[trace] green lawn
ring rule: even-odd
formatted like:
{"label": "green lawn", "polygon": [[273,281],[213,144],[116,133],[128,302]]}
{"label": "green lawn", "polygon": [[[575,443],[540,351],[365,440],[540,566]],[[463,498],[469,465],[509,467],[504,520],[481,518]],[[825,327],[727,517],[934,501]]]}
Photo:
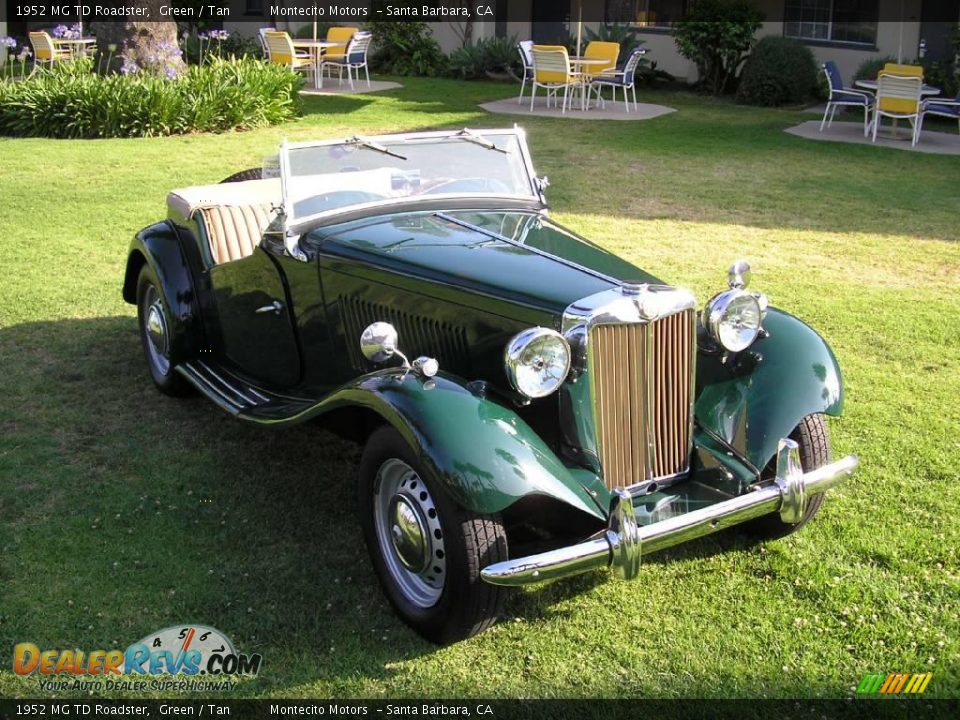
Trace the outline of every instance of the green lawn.
{"label": "green lawn", "polygon": [[[485,115],[476,103],[506,95],[506,86],[404,79],[405,89],[372,96],[309,99],[303,119],[283,127],[230,135],[110,141],[0,140],[0,650],[23,640],[58,648],[120,648],[171,623],[196,622],[223,629],[242,651],[263,653],[264,669],[237,694],[281,697],[560,696],[847,696],[866,672],[934,672],[927,695],[960,697],[960,228],[960,158],[803,140],[782,130],[813,115],[741,107],[682,94],[642,93],[644,99],[679,109],[649,122],[598,122]],[[538,172],[548,175],[555,218],[704,298],[724,286],[728,262],[742,256],[754,264],[753,286],[816,327],[836,349],[847,382],[846,416],[832,423],[835,454],[859,453],[863,471],[829,498],[816,522],[792,538],[752,548],[734,534],[707,539],[653,557],[633,583],[613,582],[600,573],[512,595],[502,622],[481,636],[442,650],[420,640],[393,615],[375,583],[352,508],[355,447],[318,430],[269,433],[235,421],[200,397],[173,401],[154,391],[145,370],[132,309],[119,294],[128,241],[136,230],[164,215],[164,196],[171,187],[210,182],[259,163],[281,140],[457,126],[502,126],[516,121],[527,128]],[[39,696],[37,681],[13,676],[9,656],[0,660],[0,696]]]}

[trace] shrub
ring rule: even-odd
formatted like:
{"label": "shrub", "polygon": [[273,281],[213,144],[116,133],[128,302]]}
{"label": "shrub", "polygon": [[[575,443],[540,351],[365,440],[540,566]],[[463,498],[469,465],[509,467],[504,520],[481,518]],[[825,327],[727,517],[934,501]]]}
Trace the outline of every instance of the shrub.
{"label": "shrub", "polygon": [[897,63],[896,57],[888,56],[887,57],[876,59],[869,59],[862,62],[858,67],[852,80],[844,79],[846,83],[852,85],[854,81],[864,79],[875,79],[886,63]]}
{"label": "shrub", "polygon": [[444,74],[447,68],[447,59],[431,32],[430,25],[424,22],[405,22],[384,21],[366,23],[366,27],[373,33],[373,41],[370,63],[371,70],[394,75],[407,75],[436,76]]}
{"label": "shrub", "polygon": [[508,75],[518,79],[521,75],[522,70],[516,37],[483,39],[453,51],[449,58],[449,71],[453,76],[466,79],[493,77]]}
{"label": "shrub", "polygon": [[737,102],[762,106],[777,106],[802,103],[817,92],[817,66],[811,50],[797,40],[775,36],[769,36],[761,39],[754,47],[743,68],[737,94]]}
{"label": "shrub", "polygon": [[680,54],[694,62],[698,68],[699,85],[717,96],[730,89],[753,42],[754,34],[760,25],[764,15],[748,0],[699,0],[683,20],[674,23],[672,33]]}
{"label": "shrub", "polygon": [[638,36],[638,29],[628,24],[616,23],[605,23],[600,25],[596,31],[589,27],[584,27],[584,41],[589,42],[593,41],[614,42],[620,44],[620,54],[618,60],[618,65],[623,63],[633,50],[641,46],[644,42]]}
{"label": "shrub", "polygon": [[83,59],[57,65],[25,80],[0,84],[0,135],[77,138],[140,137],[251,128],[282,122],[295,115],[303,77],[284,67],[251,59],[223,60],[214,57],[207,65],[189,67],[178,79],[170,80],[158,75],[144,73],[100,75],[91,72],[91,61]]}

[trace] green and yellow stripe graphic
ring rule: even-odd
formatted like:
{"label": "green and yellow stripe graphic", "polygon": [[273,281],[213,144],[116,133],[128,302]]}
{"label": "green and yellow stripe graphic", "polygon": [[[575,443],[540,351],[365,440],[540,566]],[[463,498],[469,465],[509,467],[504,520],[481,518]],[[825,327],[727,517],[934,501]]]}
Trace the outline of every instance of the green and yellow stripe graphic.
{"label": "green and yellow stripe graphic", "polygon": [[932,673],[867,673],[856,689],[857,694],[922,694],[932,678]]}

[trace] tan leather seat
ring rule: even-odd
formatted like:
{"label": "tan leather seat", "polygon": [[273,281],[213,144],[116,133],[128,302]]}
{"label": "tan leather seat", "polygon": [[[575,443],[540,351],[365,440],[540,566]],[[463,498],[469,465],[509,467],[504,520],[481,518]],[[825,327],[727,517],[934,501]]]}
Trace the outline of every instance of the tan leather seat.
{"label": "tan leather seat", "polygon": [[252,254],[261,241],[263,233],[277,215],[271,204],[259,205],[215,206],[199,208],[199,213],[202,218],[212,259],[215,264],[228,262],[246,257]]}
{"label": "tan leather seat", "polygon": [[214,265],[242,259],[252,254],[262,239],[264,232],[277,217],[280,200],[280,179],[266,179],[178,189],[167,195],[171,217],[189,219],[198,216],[209,247],[210,257]]}

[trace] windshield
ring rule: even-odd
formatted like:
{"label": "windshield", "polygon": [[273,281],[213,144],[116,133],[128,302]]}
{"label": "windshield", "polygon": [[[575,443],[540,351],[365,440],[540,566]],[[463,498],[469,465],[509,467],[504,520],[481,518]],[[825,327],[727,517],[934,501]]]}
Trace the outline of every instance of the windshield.
{"label": "windshield", "polygon": [[291,223],[369,203],[461,196],[511,196],[534,200],[538,197],[528,169],[522,136],[514,132],[464,131],[439,134],[369,138],[356,137],[344,142],[285,146],[282,164],[285,210]]}

